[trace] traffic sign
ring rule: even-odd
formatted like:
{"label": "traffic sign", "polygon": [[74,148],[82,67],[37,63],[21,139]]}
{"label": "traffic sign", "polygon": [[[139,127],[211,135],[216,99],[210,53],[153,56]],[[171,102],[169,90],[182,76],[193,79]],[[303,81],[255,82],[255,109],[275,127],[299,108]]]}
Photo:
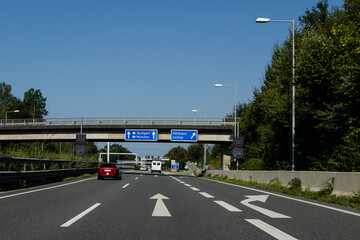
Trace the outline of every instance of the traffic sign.
{"label": "traffic sign", "polygon": [[172,164],[171,167],[172,169],[176,169],[179,170],[179,163],[174,163],[176,164]]}
{"label": "traffic sign", "polygon": [[234,147],[233,150],[233,157],[236,159],[243,158],[243,148],[238,148]]}
{"label": "traffic sign", "polygon": [[154,129],[126,129],[125,132],[125,140],[128,141],[157,141],[158,139],[158,130]]}
{"label": "traffic sign", "polygon": [[171,141],[189,142],[197,142],[198,132],[197,130],[171,130]]}
{"label": "traffic sign", "polygon": [[244,143],[244,137],[234,137],[233,142],[233,146],[239,148],[239,147],[243,147]]}

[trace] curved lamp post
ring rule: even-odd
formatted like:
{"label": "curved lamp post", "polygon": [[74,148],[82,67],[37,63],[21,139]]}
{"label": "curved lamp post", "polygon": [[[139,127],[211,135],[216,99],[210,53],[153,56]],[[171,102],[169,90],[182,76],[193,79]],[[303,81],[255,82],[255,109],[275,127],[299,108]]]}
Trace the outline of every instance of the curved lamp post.
{"label": "curved lamp post", "polygon": [[287,23],[291,23],[292,25],[292,171],[296,170],[295,169],[295,27],[294,29],[295,21],[293,20],[272,20],[268,18],[256,18],[256,23],[280,22]]}
{"label": "curved lamp post", "polygon": [[20,111],[18,110],[15,110],[11,111],[6,111],[5,122],[6,124],[7,122],[7,114],[10,113],[17,113]]}

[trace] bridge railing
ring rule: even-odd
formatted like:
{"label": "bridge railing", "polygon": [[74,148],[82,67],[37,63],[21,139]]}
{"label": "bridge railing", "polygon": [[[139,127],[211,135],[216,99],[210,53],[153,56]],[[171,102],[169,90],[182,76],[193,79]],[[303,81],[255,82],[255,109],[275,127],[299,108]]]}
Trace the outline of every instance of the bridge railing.
{"label": "bridge railing", "polygon": [[20,158],[4,157],[0,157],[0,183],[13,182],[18,182],[22,181],[44,179],[62,177],[77,176],[88,173],[91,174],[96,173],[98,168],[98,162],[77,161],[69,160],[54,160],[40,159]]}
{"label": "bridge railing", "polygon": [[211,125],[217,126],[226,125],[234,125],[234,118],[225,118],[203,117],[88,117],[86,118],[45,118],[23,119],[14,119],[0,120],[0,127],[5,126],[23,126],[34,125],[32,126],[41,125],[39,126],[48,125]]}

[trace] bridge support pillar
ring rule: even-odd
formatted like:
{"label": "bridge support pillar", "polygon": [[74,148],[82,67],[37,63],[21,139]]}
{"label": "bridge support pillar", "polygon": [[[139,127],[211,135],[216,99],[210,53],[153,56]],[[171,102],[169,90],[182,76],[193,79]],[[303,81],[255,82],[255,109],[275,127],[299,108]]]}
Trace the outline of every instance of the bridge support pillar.
{"label": "bridge support pillar", "polygon": [[231,152],[229,148],[230,145],[228,144],[221,144],[221,168],[224,170],[230,170],[229,168],[231,161]]}

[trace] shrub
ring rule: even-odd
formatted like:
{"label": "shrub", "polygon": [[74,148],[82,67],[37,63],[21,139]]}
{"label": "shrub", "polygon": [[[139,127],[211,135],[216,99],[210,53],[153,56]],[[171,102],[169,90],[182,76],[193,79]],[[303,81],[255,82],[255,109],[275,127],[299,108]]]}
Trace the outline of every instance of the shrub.
{"label": "shrub", "polygon": [[332,194],[334,188],[334,184],[335,178],[333,177],[327,180],[327,181],[323,183],[322,187],[318,192],[319,195],[322,196],[327,195],[331,195],[331,192]]}
{"label": "shrub", "polygon": [[301,188],[301,179],[299,178],[295,178],[293,179],[288,183],[289,189],[294,190],[300,190]]}

